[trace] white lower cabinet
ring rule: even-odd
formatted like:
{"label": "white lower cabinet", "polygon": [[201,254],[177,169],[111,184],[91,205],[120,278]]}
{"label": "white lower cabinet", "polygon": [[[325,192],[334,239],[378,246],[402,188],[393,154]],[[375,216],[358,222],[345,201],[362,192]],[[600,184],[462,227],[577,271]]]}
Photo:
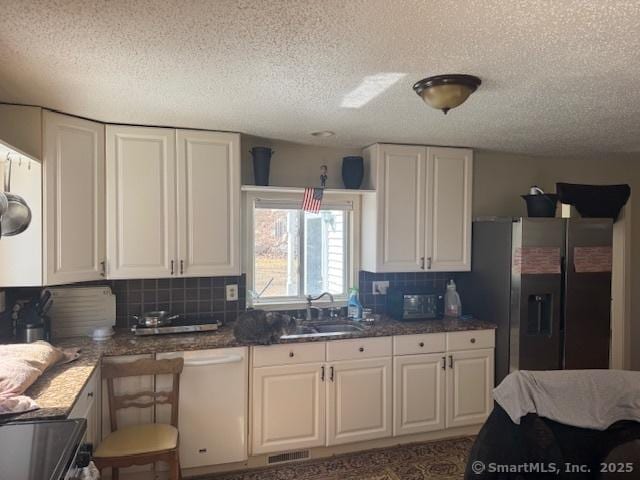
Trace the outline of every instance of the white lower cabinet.
{"label": "white lower cabinet", "polygon": [[494,380],[494,330],[470,331],[328,341],[324,343],[302,343],[264,347],[254,347],[252,377],[252,455],[275,453],[324,446],[328,447],[391,437],[439,431],[452,428],[481,425],[491,412],[493,405],[491,394]]}
{"label": "white lower cabinet", "polygon": [[69,419],[78,418],[83,418],[87,420],[86,442],[92,444],[95,449],[101,440],[100,434],[101,426],[100,418],[101,414],[100,409],[100,368],[98,367],[91,376],[87,383],[80,394],[68,417]]}
{"label": "white lower cabinet", "polygon": [[256,368],[253,369],[252,434],[252,453],[258,454],[322,446],[325,445],[325,392],[324,381],[326,369],[322,363],[308,363]]}
{"label": "white lower cabinet", "polygon": [[394,436],[441,430],[445,428],[445,400],[446,358],[442,352],[434,354],[429,354],[398,356],[394,357]]}
{"label": "white lower cabinet", "polygon": [[457,427],[480,424],[484,422],[493,409],[492,390],[494,383],[494,349],[482,349],[453,352],[449,352],[447,358],[448,365],[447,380],[447,407],[446,428]]}
{"label": "white lower cabinet", "polygon": [[329,381],[327,385],[327,445],[329,446],[388,437],[392,435],[392,378],[391,371],[392,361],[391,357],[336,362],[329,365]]}

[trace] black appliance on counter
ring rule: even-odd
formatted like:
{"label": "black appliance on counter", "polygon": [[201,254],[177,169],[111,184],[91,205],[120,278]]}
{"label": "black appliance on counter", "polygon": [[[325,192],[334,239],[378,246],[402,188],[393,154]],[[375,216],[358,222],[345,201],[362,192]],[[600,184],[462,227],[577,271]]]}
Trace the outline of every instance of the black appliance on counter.
{"label": "black appliance on counter", "polygon": [[442,295],[431,293],[426,293],[413,289],[390,288],[387,293],[387,311],[393,318],[404,321],[442,318],[444,311],[444,301]]}
{"label": "black appliance on counter", "polygon": [[0,426],[0,480],[69,480],[77,478],[80,469],[88,465],[91,459],[91,447],[83,442],[86,432],[86,419],[75,419],[71,420],[35,421],[16,422]]}
{"label": "black appliance on counter", "polygon": [[561,218],[494,218],[477,219],[473,224],[472,271],[462,276],[458,283],[469,309],[478,317],[496,323],[496,385],[513,370],[593,369],[608,368],[609,362],[613,225],[611,219]]}

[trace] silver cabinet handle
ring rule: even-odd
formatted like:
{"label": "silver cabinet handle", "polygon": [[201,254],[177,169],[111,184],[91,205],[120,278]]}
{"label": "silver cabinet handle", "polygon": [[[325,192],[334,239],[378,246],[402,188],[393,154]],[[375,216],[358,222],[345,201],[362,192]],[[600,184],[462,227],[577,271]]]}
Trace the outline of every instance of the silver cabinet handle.
{"label": "silver cabinet handle", "polygon": [[321,368],[321,381],[325,382],[325,367],[324,364]]}
{"label": "silver cabinet handle", "polygon": [[427,260],[427,268],[429,271],[432,267],[432,257],[428,257]]}
{"label": "silver cabinet handle", "polygon": [[453,368],[453,355],[449,355],[449,368]]}
{"label": "silver cabinet handle", "polygon": [[333,383],[334,379],[334,368],[332,365],[330,368],[330,379]]}
{"label": "silver cabinet handle", "polygon": [[420,262],[420,267],[423,271],[425,268],[425,257],[421,257]]}
{"label": "silver cabinet handle", "polygon": [[100,262],[101,269],[100,276],[105,277],[106,275],[106,260],[105,262],[104,260]]}
{"label": "silver cabinet handle", "polygon": [[170,270],[171,268],[170,274],[173,275],[174,275],[174,260],[171,260],[170,265]]}
{"label": "silver cabinet handle", "polygon": [[184,261],[182,260],[180,260],[180,273],[181,275],[184,274]]}
{"label": "silver cabinet handle", "polygon": [[446,370],[446,358],[444,355],[442,358],[442,370]]}

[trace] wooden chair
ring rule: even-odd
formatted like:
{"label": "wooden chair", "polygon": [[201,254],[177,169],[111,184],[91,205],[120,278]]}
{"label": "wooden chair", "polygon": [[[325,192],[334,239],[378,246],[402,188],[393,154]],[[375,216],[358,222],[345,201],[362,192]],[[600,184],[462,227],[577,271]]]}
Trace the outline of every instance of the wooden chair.
{"label": "wooden chair", "polygon": [[[182,358],[160,360],[143,359],[128,363],[114,364],[102,364],[102,376],[107,382],[111,433],[104,439],[94,453],[94,462],[99,470],[112,467],[112,480],[119,480],[119,469],[135,465],[143,465],[163,461],[169,464],[170,480],[181,480],[179,460],[178,410],[179,382],[184,362]],[[114,378],[164,374],[173,374],[173,383],[171,391],[154,392],[150,391],[116,396],[114,392]],[[129,426],[118,429],[116,412],[120,409],[133,407],[138,408],[148,408],[161,404],[171,404],[171,424],[146,424]]]}

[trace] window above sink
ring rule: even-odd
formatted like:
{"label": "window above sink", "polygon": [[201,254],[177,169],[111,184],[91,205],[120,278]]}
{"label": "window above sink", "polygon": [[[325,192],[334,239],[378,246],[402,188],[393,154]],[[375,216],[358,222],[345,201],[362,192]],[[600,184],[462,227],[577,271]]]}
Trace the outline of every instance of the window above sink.
{"label": "window above sink", "polygon": [[[336,305],[346,305],[349,287],[356,285],[358,267],[356,250],[358,243],[360,196],[345,194],[324,194],[321,212],[317,213],[304,212],[301,208],[303,195],[265,192],[247,192],[245,204],[245,269],[247,273],[247,306],[268,309],[303,308],[309,295],[314,296],[326,291],[334,296]],[[328,306],[327,302],[318,306]]]}

